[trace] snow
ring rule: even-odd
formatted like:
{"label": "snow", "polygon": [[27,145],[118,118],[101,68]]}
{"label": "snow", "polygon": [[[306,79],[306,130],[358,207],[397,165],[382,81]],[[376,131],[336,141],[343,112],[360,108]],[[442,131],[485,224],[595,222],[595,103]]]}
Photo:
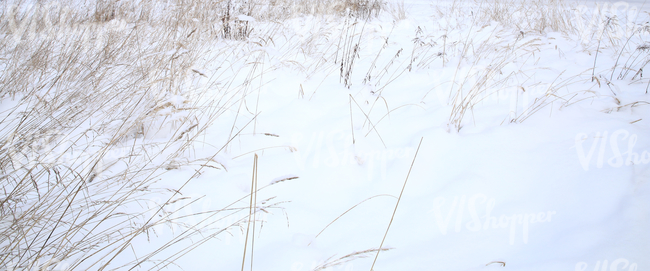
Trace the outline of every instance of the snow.
{"label": "snow", "polygon": [[[325,40],[335,44],[344,23],[304,18],[313,28],[296,23],[286,23],[295,36],[276,35],[273,42],[258,46],[247,41],[240,50],[251,54],[246,67],[258,62],[268,65],[249,72],[260,75],[252,79],[240,113],[229,111],[211,122],[190,156],[178,158],[193,161],[189,166],[169,167],[156,186],[181,190],[183,199],[168,204],[169,212],[191,200],[193,205],[176,215],[205,212],[180,221],[189,224],[206,219],[205,225],[227,231],[190,240],[208,240],[167,267],[174,270],[240,270],[248,223],[228,227],[248,217],[255,154],[258,185],[253,270],[310,270],[351,253],[378,248],[387,231],[383,248],[391,248],[379,254],[373,270],[644,270],[650,267],[650,109],[645,80],[632,82],[631,76],[606,83],[618,55],[602,47],[595,72],[599,81],[590,80],[596,44],[581,45],[580,37],[557,32],[525,33],[521,38],[517,29],[493,22],[469,29],[470,16],[461,21],[451,18],[431,19],[435,8],[426,1],[407,0],[408,19],[394,22],[388,16],[371,20],[360,37],[362,50],[354,65],[351,88],[346,88],[339,78],[339,65],[333,64],[335,51]],[[169,96],[153,110],[157,118],[143,133],[152,139],[191,127],[183,121],[195,117],[184,109],[192,107],[194,96],[206,99],[220,95],[220,88],[196,96],[188,89]],[[135,251],[152,249],[183,232],[180,226],[156,225],[156,235],[136,238],[131,245]],[[241,66],[208,62],[191,67],[197,77],[209,78],[223,65],[237,77]],[[370,270],[376,251],[359,258],[323,270]],[[469,100],[452,99],[457,92],[467,99],[479,87],[486,91],[471,102],[472,108],[452,121],[452,113]],[[210,217],[207,212],[223,208],[234,202],[241,211]],[[228,140],[231,127],[244,130],[222,153],[218,148]],[[447,60],[435,56],[443,41],[442,34],[447,36]],[[191,52],[180,48],[161,54],[178,55]],[[152,197],[149,202],[156,207],[168,199]],[[313,51],[296,53],[290,48],[301,45]],[[258,23],[252,16],[238,15],[240,21]],[[249,238],[246,268],[250,268],[251,244]],[[477,7],[468,1],[461,6],[469,10]],[[366,73],[373,75],[367,84],[362,83]],[[332,34],[312,37],[311,31]],[[544,105],[532,112],[531,105]],[[1,116],[8,114],[4,103]],[[641,1],[628,4],[641,6]]]}
{"label": "snow", "polygon": [[241,21],[253,22],[256,20],[253,17],[245,15],[236,15],[237,19]]}
{"label": "snow", "polygon": [[[318,71],[308,79],[286,67],[264,74],[264,78],[274,78],[261,94],[257,130],[279,135],[273,138],[263,137],[273,146],[289,146],[293,149],[270,149],[259,152],[258,177],[261,185],[299,176],[270,187],[262,195],[285,201],[282,212],[274,211],[264,216],[264,227],[257,229],[254,264],[255,270],[310,270],[332,257],[378,247],[386,230],[411,162],[416,160],[383,247],[392,249],[379,254],[374,270],[597,270],[602,263],[604,270],[637,270],[650,266],[649,200],[649,155],[643,156],[649,150],[647,108],[605,113],[604,109],[617,107],[608,87],[594,87],[585,71],[593,64],[593,56],[560,33],[528,34],[516,43],[534,42],[539,49],[531,59],[516,58],[499,69],[505,75],[519,72],[514,84],[528,84],[518,98],[504,91],[504,97],[477,104],[459,132],[450,131],[446,124],[451,105],[447,101],[449,83],[438,93],[438,86],[453,76],[458,60],[453,58],[444,69],[438,63],[399,76],[391,70],[379,85],[362,85],[358,79],[349,90],[339,84],[336,72]],[[244,240],[243,232],[232,232],[234,236],[215,242],[178,263],[186,268],[232,270],[240,267]],[[227,172],[202,176],[187,191],[197,191],[218,199],[211,189],[223,190],[229,185],[242,196],[250,190],[252,155],[233,160]],[[420,2],[406,3],[412,7],[420,4],[423,9],[411,8],[411,17],[397,23],[382,57],[391,57],[402,47],[404,53],[393,66],[405,67],[417,26],[427,27],[423,35],[435,33],[427,15],[430,7]],[[548,106],[521,123],[507,123],[508,113],[522,114],[524,96],[530,105],[556,84],[577,75],[560,90],[571,93],[586,87],[597,94],[588,101],[561,108]],[[616,98],[623,104],[648,99],[641,86],[618,81]],[[380,46],[368,43],[369,52],[355,62],[354,75],[365,73]],[[349,262],[326,270],[368,270],[375,255]],[[494,33],[511,31],[492,24],[470,36],[475,45],[493,37]],[[361,110],[349,98],[351,94],[366,114],[378,96],[369,92],[384,87],[371,119],[377,127],[370,129]],[[388,20],[371,24],[380,30],[367,39],[385,38],[391,26]],[[247,147],[263,135],[259,135],[240,141],[241,154],[258,147]],[[622,163],[631,153],[628,149],[647,159],[636,163]],[[218,187],[208,189],[203,183],[226,177]],[[612,67],[613,56],[602,57],[600,67]],[[465,37],[469,30],[461,29],[447,35]],[[441,19],[436,23],[442,26],[462,23]],[[512,43],[518,36],[509,33],[502,42]],[[377,121],[387,112],[384,100],[393,111],[382,121]],[[487,58],[482,67],[464,72],[481,71],[492,62]],[[420,137],[423,141],[418,156],[413,157]],[[390,59],[382,58],[376,70],[380,70]],[[261,47],[266,52],[282,50],[271,47]],[[301,87],[309,99],[298,97]],[[610,135],[599,141],[605,131]],[[461,68],[470,67],[461,60]],[[269,58],[280,57],[275,51]]]}

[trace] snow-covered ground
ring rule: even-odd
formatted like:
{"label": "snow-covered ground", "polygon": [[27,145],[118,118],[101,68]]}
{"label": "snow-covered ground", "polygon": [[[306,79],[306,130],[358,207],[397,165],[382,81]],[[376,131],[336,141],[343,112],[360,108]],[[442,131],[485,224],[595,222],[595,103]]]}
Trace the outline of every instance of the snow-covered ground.
{"label": "snow-covered ground", "polygon": [[[387,11],[368,21],[351,22],[344,18],[311,16],[287,19],[279,29],[271,23],[244,17],[260,29],[272,29],[264,44],[252,38],[232,50],[248,57],[244,64],[226,64],[217,48],[193,65],[195,84],[208,84],[214,75],[230,68],[234,79],[251,83],[236,95],[244,96],[216,118],[197,116],[198,126],[207,118],[211,122],[179,160],[211,158],[212,164],[202,161],[169,167],[152,186],[180,191],[164,208],[177,222],[156,225],[148,232],[135,237],[113,265],[125,264],[179,236],[183,246],[198,245],[181,257],[172,250],[150,258],[136,269],[159,269],[173,258],[168,270],[240,270],[246,247],[245,270],[371,270],[432,270],[645,270],[650,268],[650,103],[646,89],[648,81],[639,70],[649,58],[643,46],[650,35],[649,31],[625,32],[630,28],[641,29],[650,18],[642,1],[633,1],[615,6],[622,20],[606,23],[604,35],[599,30],[604,17],[591,17],[592,12],[612,8],[612,4],[588,2],[581,8],[567,8],[573,14],[582,14],[572,22],[579,31],[562,31],[536,30],[525,10],[490,20],[479,16],[489,3],[405,0],[406,18],[397,18]],[[191,118],[175,110],[189,103],[203,105],[222,94],[223,87],[187,88],[169,97],[167,108],[156,112],[161,118]],[[163,217],[156,207],[168,200],[168,195],[146,194],[137,208],[149,209],[146,217]],[[255,218],[248,223],[252,178],[257,180]],[[351,74],[347,83],[340,69],[349,69]],[[341,62],[354,58],[354,64],[341,68]],[[346,58],[357,45],[358,57]],[[155,139],[158,134],[146,131],[145,137]],[[1,107],[10,106],[6,97]]]}

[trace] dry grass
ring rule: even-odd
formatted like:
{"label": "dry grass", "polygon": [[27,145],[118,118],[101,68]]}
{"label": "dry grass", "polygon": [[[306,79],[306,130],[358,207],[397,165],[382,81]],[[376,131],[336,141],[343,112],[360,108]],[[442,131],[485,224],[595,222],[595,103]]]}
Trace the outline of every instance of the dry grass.
{"label": "dry grass", "polygon": [[[351,261],[371,256],[372,253],[377,253],[381,251],[388,251],[393,248],[379,248],[377,249],[369,249],[361,251],[356,251],[343,256],[338,258],[333,258],[336,256],[332,256],[323,263],[318,265],[311,270],[318,271],[325,270],[339,266]],[[348,267],[345,268],[348,269]]]}
{"label": "dry grass", "polygon": [[384,243],[393,221],[397,210],[401,199],[403,195],[406,185],[414,164],[417,158],[417,155],[419,152],[423,138],[421,138],[421,139],[416,150],[413,160],[410,166],[403,186],[397,199],[397,201],[390,220],[385,233],[383,237],[374,259],[371,267],[370,270],[374,270],[374,265],[375,265],[380,252],[382,251],[383,245]]}
{"label": "dry grass", "polygon": [[[644,57],[642,33],[646,28],[641,25],[633,26],[638,12],[631,7],[624,18],[610,12],[607,6],[591,11],[567,2],[551,0],[529,1],[490,0],[475,2],[481,9],[469,11],[461,6],[462,2],[454,2],[449,6],[437,7],[437,16],[447,18],[452,17],[452,23],[440,26],[445,34],[425,33],[416,36],[418,40],[435,40],[437,45],[431,46],[414,46],[411,59],[417,59],[421,61],[411,61],[409,68],[427,69],[438,63],[443,67],[451,60],[456,59],[456,71],[451,81],[439,82],[432,91],[440,92],[441,85],[449,88],[444,93],[449,96],[446,102],[452,107],[449,119],[449,130],[459,131],[468,124],[467,115],[473,115],[475,107],[508,91],[515,97],[504,123],[522,122],[543,108],[560,108],[594,97],[591,87],[607,87],[615,94],[614,83],[599,74],[603,69],[598,64],[598,55],[604,50],[613,50],[615,54],[629,56],[620,69],[619,79],[624,79],[626,74],[635,74],[631,80],[639,79],[646,61],[635,61],[640,57]],[[523,69],[505,74],[501,70],[511,62],[523,68],[526,63],[535,67],[536,53],[543,51],[545,34],[558,31],[566,39],[579,41],[595,59],[591,70],[577,74],[566,74],[563,70],[557,71],[557,79],[553,82],[529,82],[529,78],[536,71],[544,68]],[[588,80],[595,82],[585,90],[569,91],[573,85],[585,84]],[[461,29],[470,29],[465,36],[458,36]],[[617,63],[608,77],[613,77]],[[540,89],[540,83],[548,86]],[[590,72],[589,80],[584,78]]]}
{"label": "dry grass", "polygon": [[[74,7],[72,3],[11,6],[3,9],[0,31],[9,38],[0,40],[0,66],[5,68],[0,77],[1,98],[3,103],[0,151],[0,175],[5,195],[0,200],[1,223],[0,236],[0,266],[18,269],[39,268],[47,264],[74,269],[111,269],[140,266],[159,268],[174,264],[174,260],[227,230],[242,225],[248,219],[240,219],[226,226],[219,226],[227,217],[247,211],[241,199],[227,206],[181,215],[196,209],[200,199],[184,197],[180,192],[184,185],[169,189],[156,185],[157,180],[176,169],[184,167],[223,169],[213,157],[197,157],[196,147],[203,144],[201,139],[212,124],[248,96],[248,85],[237,80],[235,74],[249,71],[250,53],[234,53],[232,48],[241,44],[236,42],[210,53],[219,38],[246,39],[251,31],[242,32],[235,25],[231,36],[218,32],[224,28],[198,22],[221,16],[219,3],[192,2],[188,5],[176,3],[106,1],[91,7]],[[213,146],[216,156],[243,130],[253,126],[254,116],[246,115],[241,125],[219,146]],[[161,247],[148,251],[131,247],[134,240],[154,238],[165,241]],[[218,72],[203,73],[195,68],[213,61],[232,63]],[[164,227],[176,229],[176,235],[159,234]],[[254,212],[273,207],[273,201],[267,201]],[[150,198],[164,198],[162,204],[152,206]],[[198,220],[197,224],[185,224],[188,219]],[[196,178],[196,174],[187,179],[185,184]]]}
{"label": "dry grass", "polygon": [[[436,92],[440,92],[441,85],[448,85],[450,90],[442,91],[448,95],[447,103],[452,106],[448,124],[448,130],[460,131],[466,123],[467,114],[473,113],[475,106],[506,91],[515,96],[524,95],[526,85],[510,85],[530,76],[534,71],[521,70],[505,74],[501,71],[511,63],[528,63],[540,49],[543,44],[539,38],[531,38],[537,35],[543,35],[548,32],[560,32],[567,36],[577,32],[570,7],[564,1],[510,1],[495,0],[475,2],[481,8],[475,12],[462,8],[461,3],[454,2],[450,7],[437,7],[438,15],[447,17],[451,14],[459,18],[453,23],[440,26],[446,33],[438,38],[443,47],[437,51],[421,46],[423,49],[414,48],[412,59],[421,59],[410,65],[418,68],[429,67],[439,60],[443,68],[451,59],[457,59],[454,75],[450,82],[444,82],[436,86]],[[514,106],[509,111],[509,123],[524,119],[518,111],[519,100],[516,96]],[[461,29],[469,29],[465,36],[451,35]],[[546,92],[544,97],[545,105],[550,104],[548,97],[553,97],[553,92]],[[427,33],[419,40],[434,39],[437,37]],[[523,112],[530,112],[530,108],[523,108]],[[516,64],[522,68],[523,64]]]}
{"label": "dry grass", "polygon": [[574,20],[574,13],[573,9],[575,5],[563,0],[537,0],[527,1],[505,0],[489,0],[485,1],[478,1],[482,7],[481,11],[477,15],[479,21],[495,21],[505,26],[526,32],[536,32],[542,34],[548,32],[559,32],[567,34],[576,34],[578,31]]}
{"label": "dry grass", "polygon": [[[253,113],[244,105],[249,97],[259,99],[265,72],[276,67],[266,66],[265,61],[273,56],[256,47],[274,44],[280,32],[284,32],[281,21],[302,16],[349,16],[368,19],[381,12],[382,2],[359,0],[333,1],[193,1],[143,2],[110,0],[87,6],[75,6],[73,2],[50,2],[5,4],[1,11],[0,32],[8,38],[0,39],[0,64],[5,70],[0,76],[0,97],[3,101],[0,154],[0,172],[5,196],[0,198],[1,234],[0,266],[19,269],[38,268],[48,265],[72,269],[111,269],[140,266],[165,268],[200,245],[250,221],[257,212],[279,207],[273,200],[265,199],[253,209],[242,205],[244,197],[222,207],[191,213],[201,199],[182,196],[182,189],[205,168],[226,169],[214,158],[246,129],[255,129],[259,112],[256,101]],[[211,126],[229,112],[236,112],[229,137],[224,137],[223,145],[211,145],[215,152],[211,157],[197,157],[196,146],[206,146],[202,139]],[[162,188],[155,183],[171,171],[194,166],[196,173],[174,189]],[[150,251],[132,248],[133,241],[141,238],[165,240],[161,246]],[[283,48],[283,53],[309,50],[320,45],[299,44]],[[247,210],[249,215],[223,226],[223,221]],[[208,67],[212,63],[228,63],[207,72],[200,67]],[[314,72],[326,63],[320,62],[306,67]],[[175,230],[173,235],[160,233],[166,227]],[[164,198],[152,206],[151,198]],[[247,74],[243,81],[238,74]],[[197,223],[187,225],[188,219]]]}
{"label": "dry grass", "polygon": [[393,20],[398,21],[406,19],[408,15],[407,14],[407,9],[403,1],[400,2],[394,2],[388,3],[387,8],[386,8],[389,14],[390,13],[393,19]]}
{"label": "dry grass", "polygon": [[[435,93],[444,88],[442,97],[449,106],[449,130],[461,131],[477,106],[509,89],[515,89],[516,107],[508,109],[504,123],[522,122],[543,108],[568,106],[591,97],[588,91],[567,91],[568,87],[595,78],[599,86],[612,87],[612,78],[650,85],[642,72],[650,61],[650,47],[643,37],[650,27],[642,24],[626,36],[619,36],[611,26],[621,18],[609,19],[602,30],[582,27],[574,18],[576,10],[562,1],[548,0],[525,1],[501,0],[475,2],[482,7],[471,12],[456,1],[450,6],[437,8],[433,19],[445,17],[450,23],[434,29],[423,27],[413,32],[412,48],[389,48],[387,36],[363,79],[353,76],[355,64],[364,48],[365,26],[386,9],[395,21],[407,19],[407,9],[402,2],[387,4],[380,0],[170,1],[125,1],[109,0],[86,6],[74,6],[74,1],[57,3],[40,0],[36,6],[3,4],[0,25],[0,103],[0,179],[4,193],[0,201],[0,266],[26,269],[64,262],[71,269],[117,269],[137,266],[158,269],[174,265],[176,260],[208,241],[253,221],[257,212],[281,206],[267,199],[258,204],[256,183],[245,197],[199,213],[190,211],[202,199],[183,196],[181,190],[205,169],[226,170],[215,156],[229,149],[245,130],[257,135],[260,93],[269,80],[265,74],[281,67],[297,70],[309,78],[318,74],[338,74],[344,87],[372,85],[376,99],[367,112],[350,94],[350,115],[353,101],[369,125],[366,137],[373,130],[383,142],[375,126],[399,106],[391,110],[381,92],[404,73],[450,67],[456,75],[438,83],[430,92]],[[564,71],[557,71],[557,80],[548,84],[542,92],[531,94],[528,90],[543,83],[524,80],[541,69],[526,70],[542,47],[541,35],[557,31],[568,37],[591,37],[585,47],[586,51],[613,50],[618,57],[614,67],[600,68],[596,57],[593,69],[559,79]],[[197,172],[172,188],[159,187],[156,182],[176,170],[191,168]],[[309,31],[307,38],[295,39],[295,18],[325,22]],[[153,238],[164,240],[159,247],[135,254],[132,241]],[[365,250],[324,263],[316,269],[325,269],[379,250]],[[376,121],[371,113],[381,99],[388,112]],[[205,142],[205,135],[218,124],[220,142]],[[515,61],[519,64],[516,72],[500,73],[506,65]],[[526,94],[531,102],[523,106],[518,99]],[[225,221],[241,213],[243,218],[221,225]],[[160,229],[176,229],[173,235],[160,233]],[[163,198],[152,205],[152,197]],[[300,84],[301,97],[306,93]],[[187,224],[190,217],[197,223]]]}

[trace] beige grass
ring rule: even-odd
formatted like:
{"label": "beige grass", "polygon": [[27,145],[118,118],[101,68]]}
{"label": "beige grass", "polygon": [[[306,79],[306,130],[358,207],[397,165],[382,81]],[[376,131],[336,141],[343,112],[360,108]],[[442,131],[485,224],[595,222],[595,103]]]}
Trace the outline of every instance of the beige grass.
{"label": "beige grass", "polygon": [[[536,71],[523,69],[504,75],[499,70],[514,60],[530,65],[542,45],[539,37],[549,32],[559,32],[568,37],[595,37],[584,47],[586,51],[609,50],[619,56],[614,67],[599,67],[597,58],[593,69],[553,82],[527,105],[505,113],[504,123],[521,123],[544,108],[571,105],[594,96],[589,90],[567,91],[568,87],[596,77],[592,87],[611,87],[617,79],[650,85],[641,73],[650,61],[648,45],[639,40],[650,28],[643,25],[626,37],[617,36],[614,30],[581,29],[573,10],[566,2],[551,0],[521,1],[504,0],[478,1],[476,13],[463,9],[458,0],[449,7],[432,7],[434,19],[443,17],[456,22],[434,32],[425,28],[416,31],[412,47],[389,50],[387,38],[363,78],[354,77],[355,63],[364,48],[364,26],[378,16],[390,16],[398,22],[410,14],[402,2],[387,3],[379,0],[276,1],[124,1],[110,0],[87,6],[74,6],[73,1],[45,2],[30,9],[26,2],[14,7],[6,4],[0,10],[0,68],[0,99],[3,103],[0,119],[0,178],[5,192],[0,199],[0,265],[23,269],[65,264],[71,269],[117,269],[137,266],[158,269],[175,265],[175,261],[201,245],[253,220],[259,210],[282,207],[279,202],[263,200],[263,205],[256,204],[257,186],[246,197],[200,212],[180,213],[196,209],[201,199],[182,196],[182,189],[204,170],[227,170],[214,156],[229,149],[243,133],[263,134],[258,125],[260,92],[269,81],[267,72],[281,67],[300,71],[307,78],[338,73],[342,86],[374,85],[376,97],[368,112],[350,95],[350,113],[364,118],[368,125],[367,137],[373,130],[383,142],[375,125],[404,104],[392,109],[381,93],[405,73],[438,67],[455,69],[455,77],[435,86],[444,85],[449,110],[449,131],[456,131],[473,122],[472,113],[479,105],[508,87],[515,87],[520,95],[541,82],[512,85],[513,79],[526,77]],[[293,43],[291,19],[304,17],[325,21],[307,37]],[[174,188],[160,188],[155,182],[176,170],[189,168],[197,171]],[[316,269],[324,269],[380,250],[361,250],[324,263]],[[164,239],[163,245],[148,252],[132,248],[133,240],[154,239]],[[206,142],[206,133],[215,125],[225,132],[220,142]],[[488,27],[493,22],[508,28],[494,28],[483,41],[475,42],[471,36]],[[386,114],[372,114],[377,102],[385,104]],[[317,89],[303,89],[300,84],[300,96],[316,94]],[[241,213],[245,218],[221,226],[223,222]],[[213,149],[212,156],[199,155],[197,149]],[[278,55],[270,55],[263,47],[277,48]],[[160,229],[175,229],[174,234],[161,234]],[[462,29],[472,29],[468,34],[456,35]],[[352,102],[362,111],[353,113]],[[609,81],[599,75],[605,70]],[[163,198],[152,205],[153,197]],[[460,68],[469,62],[471,69]],[[195,224],[186,224],[191,217]]]}

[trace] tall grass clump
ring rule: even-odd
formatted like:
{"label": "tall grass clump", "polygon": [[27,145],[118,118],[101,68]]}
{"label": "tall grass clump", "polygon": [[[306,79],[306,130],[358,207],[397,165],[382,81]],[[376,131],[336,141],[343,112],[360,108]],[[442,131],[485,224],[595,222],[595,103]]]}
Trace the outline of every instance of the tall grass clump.
{"label": "tall grass clump", "polygon": [[568,34],[577,34],[577,28],[574,18],[574,14],[575,4],[562,0],[537,0],[527,1],[505,0],[489,0],[477,2],[481,9],[476,15],[479,21],[493,21],[498,22],[504,26],[510,27],[527,32],[531,31],[543,34],[547,32],[558,32]]}
{"label": "tall grass clump", "polygon": [[[8,4],[2,7],[0,30],[0,66],[4,69],[0,76],[0,181],[4,190],[0,202],[0,266],[10,269],[65,268],[78,270],[147,267],[157,269],[172,265],[180,257],[231,228],[245,224],[249,217],[244,198],[224,205],[196,211],[201,198],[183,196],[181,189],[205,170],[226,170],[217,158],[241,131],[250,127],[254,117],[246,116],[231,135],[217,135],[224,141],[206,146],[201,140],[212,125],[249,95],[246,86],[234,76],[248,69],[250,52],[233,50],[239,42],[213,49],[221,39],[244,39],[250,36],[252,25],[234,26],[226,36],[218,19],[229,13],[220,2],[152,1],[98,1],[95,5],[78,7],[71,1]],[[184,177],[171,187],[156,183],[169,173]],[[232,65],[217,72],[207,72],[197,67],[224,62]],[[254,212],[274,207],[274,200],[264,199]],[[133,248],[134,244],[156,239],[156,246]],[[196,173],[188,175],[177,175],[180,168],[194,168]],[[240,6],[231,6],[230,13],[242,16]],[[201,24],[209,20],[215,24]]]}
{"label": "tall grass clump", "polygon": [[324,1],[308,0],[303,1],[297,0],[272,0],[261,6],[268,9],[264,12],[261,12],[262,16],[275,16],[273,19],[297,17],[307,15],[317,16],[322,15],[327,15],[346,16],[350,13],[359,18],[369,18],[378,16],[385,5],[384,1],[380,0],[322,0]]}
{"label": "tall grass clump", "polygon": [[[500,123],[511,123],[523,121],[543,108],[558,107],[572,103],[591,92],[570,91],[568,86],[587,82],[582,78],[585,73],[567,75],[562,71],[557,71],[555,82],[530,82],[531,75],[538,72],[552,73],[544,67],[537,67],[538,55],[544,48],[548,33],[559,33],[567,39],[577,39],[582,33],[580,18],[576,16],[576,4],[553,0],[520,1],[506,0],[474,1],[470,8],[460,1],[454,1],[447,5],[436,6],[435,18],[446,18],[437,25],[439,32],[420,33],[418,40],[432,39],[436,43],[432,46],[414,48],[413,55],[410,67],[420,69],[438,66],[443,68],[453,64],[455,70],[450,79],[440,81],[424,96],[435,95],[451,108],[448,124],[448,129],[458,131],[470,123],[476,125],[475,106],[505,99],[507,110],[505,119]],[[522,68],[532,64],[534,68]]]}
{"label": "tall grass clump", "polygon": [[[506,97],[506,116],[502,123],[520,122],[555,102],[559,105],[576,93],[569,92],[561,93],[567,90],[567,86],[581,82],[580,75],[570,76],[568,81],[560,80],[553,82],[530,82],[531,75],[539,71],[549,71],[543,67],[529,69],[523,67],[536,66],[537,53],[544,50],[546,35],[552,32],[558,32],[567,37],[577,34],[579,30],[575,19],[574,5],[563,1],[547,0],[529,1],[497,0],[477,1],[470,2],[454,1],[432,4],[432,25],[427,24],[415,26],[410,47],[389,48],[387,41],[381,45],[363,80],[364,85],[369,85],[376,98],[370,107],[372,112],[388,85],[405,73],[431,72],[432,88],[423,96],[422,101],[435,97],[449,108],[448,130],[460,131],[468,123],[478,123],[473,113],[476,105],[498,103]],[[338,42],[336,58],[342,83],[349,88],[352,84],[352,73],[355,61],[363,47],[361,36],[365,27],[365,21],[344,23],[343,31]],[[377,64],[381,54],[389,54],[392,58],[382,57],[386,64]],[[388,6],[395,12],[395,4]],[[512,70],[513,64],[520,68]]]}

